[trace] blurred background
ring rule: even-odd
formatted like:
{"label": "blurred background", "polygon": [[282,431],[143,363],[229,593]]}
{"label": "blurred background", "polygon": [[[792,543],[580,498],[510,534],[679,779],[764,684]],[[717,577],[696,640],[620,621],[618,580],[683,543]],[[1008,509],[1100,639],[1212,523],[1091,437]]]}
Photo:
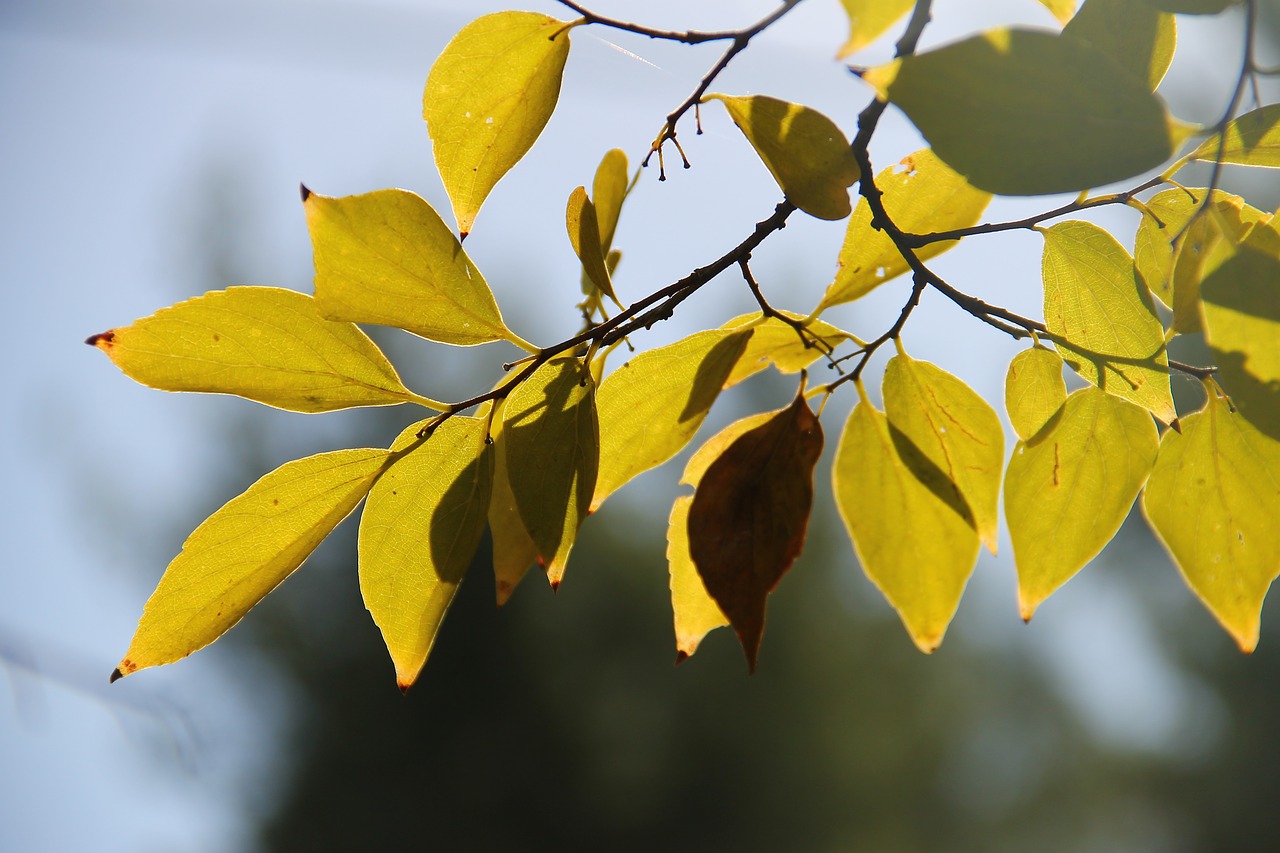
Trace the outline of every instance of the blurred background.
{"label": "blurred background", "polygon": [[[830,502],[827,460],[820,465],[815,513],[805,553],[772,598],[759,675],[749,678],[733,635],[715,631],[692,660],[675,668],[664,551],[666,519],[683,459],[641,477],[590,519],[558,596],[535,574],[497,611],[484,543],[417,687],[405,698],[357,589],[354,519],[344,524],[299,572],[222,641],[183,662],[107,685],[154,583],[193,526],[263,473],[290,459],[343,446],[385,446],[417,413],[385,408],[304,417],[229,398],[167,395],[135,386],[81,340],[207,290],[258,283],[311,291],[311,254],[296,186],[335,196],[397,185],[421,193],[450,219],[421,119],[421,89],[434,56],[467,20],[508,6],[491,0],[188,0],[8,0],[0,5],[0,269],[11,354],[3,438],[6,561],[0,591],[0,850],[233,851],[385,849],[1210,851],[1277,849],[1280,831],[1272,812],[1280,787],[1280,622],[1265,611],[1260,650],[1245,658],[1199,605],[1136,514],[1100,557],[1022,626],[1007,538],[997,559],[983,554],[943,648],[922,657],[861,571]],[[564,200],[612,146],[636,160],[723,47],[684,48],[589,27],[576,31],[559,108],[536,147],[491,195],[466,245],[516,331],[547,344],[575,331],[579,268],[563,232]],[[622,217],[616,243],[626,254],[615,282],[624,300],[641,297],[726,251],[774,208],[779,191],[721,109],[713,107],[680,134],[694,169],[645,172]],[[849,131],[870,93],[832,59],[848,28],[836,0],[810,0],[752,45],[713,88],[737,94],[761,92],[817,106]],[[1162,89],[1178,117],[1209,124],[1219,116],[1239,63],[1241,15],[1180,20],[1180,54]],[[939,363],[998,403],[1007,362],[1021,347],[929,295],[903,338],[912,355]],[[1040,314],[1039,238],[1026,232],[971,241],[937,260],[936,269],[961,288],[1026,314]],[[831,280],[844,226],[799,216],[756,253],[752,266],[774,305],[807,312]],[[415,391],[450,400],[487,388],[510,353],[499,345],[455,352],[388,329],[371,329]],[[737,28],[771,11],[772,0],[598,0],[598,11],[671,28]],[[1035,0],[939,1],[926,47],[998,23],[1053,24]],[[725,275],[636,343],[647,349],[753,308],[744,285]],[[723,398],[703,432],[790,400],[795,381],[764,374]],[[888,327],[907,292],[902,280],[829,317],[866,338]],[[914,131],[891,109],[871,150],[878,169],[922,146]],[[1229,173],[1227,186],[1272,211],[1279,193],[1255,173]],[[1138,221],[1129,211],[1103,210],[1095,219],[1129,240]],[[994,203],[989,218],[1015,218],[1059,200]],[[827,406],[828,459],[853,393]],[[1274,64],[1275,2],[1267,2],[1261,60]],[[890,56],[892,35],[858,57],[869,65]],[[528,0],[520,6],[569,17],[555,2]],[[1194,383],[1174,380],[1183,405],[1195,406]]]}

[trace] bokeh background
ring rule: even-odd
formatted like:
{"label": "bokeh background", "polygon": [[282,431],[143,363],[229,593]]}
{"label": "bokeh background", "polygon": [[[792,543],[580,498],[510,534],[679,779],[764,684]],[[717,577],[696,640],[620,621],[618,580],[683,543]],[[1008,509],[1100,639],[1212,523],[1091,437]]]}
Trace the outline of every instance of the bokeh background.
{"label": "bokeh background", "polygon": [[[151,588],[189,530],[264,472],[292,458],[344,446],[384,446],[416,414],[394,408],[304,417],[229,398],[166,395],[135,386],[80,340],[201,292],[244,283],[311,289],[310,254],[297,183],[332,196],[403,186],[448,211],[419,114],[430,62],[466,21],[507,4],[432,0],[8,0],[0,5],[0,262],[9,368],[3,425],[5,565],[0,582],[0,851],[452,850],[1273,850],[1280,844],[1280,623],[1266,611],[1260,650],[1244,658],[1197,603],[1136,515],[1103,554],[1024,625],[1017,619],[1010,549],[981,558],[944,647],[922,657],[859,568],[829,500],[828,462],[819,465],[817,506],[806,551],[773,598],[759,675],[748,678],[733,635],[716,631],[692,660],[674,668],[665,561],[665,523],[681,461],[641,477],[588,523],[558,596],[533,575],[498,612],[483,545],[418,686],[404,698],[357,589],[353,518],[290,580],[222,641],[182,663],[106,685]],[[574,332],[579,271],[563,231],[564,200],[612,146],[636,159],[722,47],[686,48],[591,28],[577,31],[559,109],[531,154],[493,193],[466,244],[516,330],[538,343]],[[778,189],[719,107],[711,107],[700,138],[681,126],[693,170],[645,173],[621,220],[619,293],[636,299],[724,252],[773,209]],[[836,0],[808,0],[732,65],[714,88],[803,100],[850,129],[870,93],[832,58],[848,26]],[[959,375],[995,402],[1017,345],[930,295],[904,336],[909,351]],[[1239,67],[1241,15],[1180,20],[1181,52],[1162,90],[1182,119],[1215,121]],[[798,217],[757,252],[752,265],[774,305],[808,311],[831,278],[844,226]],[[1027,232],[971,241],[935,263],[955,285],[1024,313],[1039,313],[1039,238]],[[374,328],[411,387],[438,398],[461,398],[489,385],[509,353],[498,345],[459,352]],[[736,28],[769,12],[770,0],[598,0],[598,11],[675,28]],[[1009,20],[1048,27],[1050,15],[1034,0],[939,1],[926,46]],[[744,285],[726,275],[637,342],[649,348],[752,308]],[[702,435],[739,416],[786,403],[794,381],[763,375],[722,399]],[[867,338],[887,328],[907,291],[898,281],[830,318]],[[880,168],[921,146],[912,129],[891,109],[871,153]],[[1270,211],[1279,195],[1263,175],[1231,173],[1227,184]],[[849,392],[827,407],[828,458],[851,398]],[[1131,211],[1104,210],[1095,219],[1127,237],[1137,223]],[[991,218],[1018,217],[1056,200],[993,204]],[[1262,60],[1274,60],[1275,2],[1265,3]],[[891,37],[862,55],[868,65],[889,56]],[[1194,405],[1195,386],[1175,379],[1183,403]],[[568,17],[549,0],[519,5]]]}

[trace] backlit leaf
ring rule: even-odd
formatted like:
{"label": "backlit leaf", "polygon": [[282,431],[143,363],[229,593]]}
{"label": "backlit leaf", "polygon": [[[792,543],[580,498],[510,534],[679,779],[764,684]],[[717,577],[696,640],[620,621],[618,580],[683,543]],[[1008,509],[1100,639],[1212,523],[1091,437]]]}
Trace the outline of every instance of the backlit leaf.
{"label": "backlit leaf", "polygon": [[538,368],[510,394],[503,409],[503,443],[509,481],[523,525],[533,541],[553,587],[558,587],[579,527],[588,514],[599,466],[599,431],[595,402],[595,384],[578,359],[567,353],[550,360]]}
{"label": "backlit leaf", "polygon": [[506,11],[483,16],[468,24],[451,40],[432,66],[423,95],[423,113],[433,145],[434,158],[451,201],[461,236],[465,237],[489,192],[531,147],[547,123],[558,100],[563,70],[569,53],[569,23],[534,12]]}
{"label": "backlit leaf", "polygon": [[[763,317],[759,312],[736,317],[723,324],[722,329],[750,328],[752,335],[725,382],[725,389],[732,386],[772,365],[780,372],[786,374],[797,373],[822,357],[822,350],[816,345],[807,347],[794,327],[774,317]],[[806,332],[832,349],[847,341],[854,340],[853,336],[824,321],[814,320],[807,323]],[[798,321],[804,319],[790,312],[781,312]]]}
{"label": "backlit leaf", "polygon": [[1198,14],[1216,14],[1233,5],[1239,4],[1240,0],[1141,0],[1146,4],[1163,11],[1173,13]]}
{"label": "backlit leaf", "polygon": [[181,553],[171,562],[147,603],[128,651],[113,674],[112,680],[143,668],[174,662],[215,641],[297,568],[344,517],[364,498],[391,457],[389,451],[378,449],[355,449],[326,453],[292,461],[267,474],[208,518],[185,540]]}
{"label": "backlit leaf", "polygon": [[1065,24],[1071,19],[1075,12],[1077,0],[1040,0],[1041,4],[1047,8],[1061,24]]}
{"label": "backlit leaf", "polygon": [[1006,377],[1005,394],[1006,408],[1015,432],[1022,440],[1030,440],[1060,411],[1067,397],[1062,371],[1063,361],[1055,351],[1038,345],[1020,353],[1012,360]]}
{"label": "backlit leaf", "polygon": [[884,374],[883,390],[886,415],[902,461],[917,474],[918,479],[927,482],[940,475],[954,493],[949,499],[965,506],[983,543],[993,555],[997,549],[999,495],[1004,456],[1003,428],[996,412],[968,385],[935,365],[908,357],[899,344],[899,354],[889,361]]}
{"label": "backlit leaf", "polygon": [[1280,439],[1280,234],[1273,226],[1260,224],[1254,227],[1238,251],[1216,268],[1201,285],[1206,339],[1212,348],[1219,371],[1217,378],[1245,417],[1270,437]]}
{"label": "backlit leaf", "polygon": [[1227,125],[1224,144],[1218,135],[1211,136],[1197,148],[1191,156],[1198,160],[1215,161],[1219,156],[1219,146],[1222,145],[1221,158],[1223,162],[1232,164],[1276,168],[1280,167],[1280,104],[1269,104],[1238,117]]}
{"label": "backlit leaf", "polygon": [[1067,221],[1042,231],[1046,242],[1043,258],[1045,321],[1049,331],[1066,339],[1067,345],[1054,342],[1066,362],[1085,379],[1108,392],[1147,408],[1162,422],[1171,424],[1176,417],[1170,386],[1163,330],[1146,287],[1137,277],[1131,257],[1107,231],[1084,221]]}
{"label": "backlit leaf", "polygon": [[936,475],[922,482],[919,468],[913,470],[901,460],[888,419],[863,397],[845,424],[832,469],[834,497],[864,571],[899,614],[911,638],[922,652],[930,653],[938,647],[955,612],[977,558],[980,540],[966,507],[957,506],[952,484]]}
{"label": "backlit leaf", "polygon": [[612,246],[623,203],[629,191],[628,161],[625,153],[620,149],[612,149],[605,154],[595,173],[591,195],[591,199],[595,207],[603,252],[607,256]]}
{"label": "backlit leaf", "polygon": [[493,448],[486,443],[487,419],[455,416],[441,423],[424,441],[416,436],[427,420],[405,429],[391,447],[398,455],[371,489],[361,520],[358,546],[360,587],[366,605],[381,633],[394,662],[398,686],[406,691],[416,680],[433,645],[440,626],[484,533],[494,467]]}
{"label": "backlit leaf", "polygon": [[850,21],[850,31],[849,38],[839,51],[836,58],[843,59],[876,40],[911,9],[914,0],[840,0]]}
{"label": "backlit leaf", "polygon": [[602,245],[602,241],[595,207],[587,195],[584,187],[578,187],[570,195],[566,210],[566,227],[573,247],[583,266],[584,273],[597,289],[616,303],[620,305],[614,292]]}
{"label": "backlit leaf", "polygon": [[314,251],[316,299],[320,311],[330,319],[399,327],[433,341],[465,346],[503,339],[520,342],[505,326],[489,287],[458,242],[429,204],[417,195],[403,190],[384,190],[339,199],[304,192],[304,203]]}
{"label": "backlit leaf", "polygon": [[[1255,225],[1265,215],[1250,207],[1221,201],[1211,205],[1189,225],[1180,241],[1172,275],[1174,316],[1173,329],[1180,333],[1203,332],[1201,289],[1202,281],[1236,253]],[[1250,213],[1258,215],[1251,221],[1245,219]]]}
{"label": "backlit leaf", "polygon": [[1264,436],[1210,389],[1206,409],[1182,419],[1182,434],[1167,430],[1143,498],[1144,513],[1194,591],[1245,652],[1253,651],[1259,639],[1260,611],[1269,586],[1280,571],[1280,539],[1275,534],[1280,511],[1280,442]]}
{"label": "backlit leaf", "polygon": [[848,189],[859,177],[858,167],[844,133],[825,115],[808,107],[766,96],[736,97],[720,94],[707,94],[703,100],[719,100],[724,103],[731,117],[747,138],[782,189],[788,200],[801,210],[820,219],[838,220],[848,216],[851,210]]}
{"label": "backlit leaf", "polygon": [[1030,441],[1018,441],[1008,467],[1005,482],[1005,509],[1019,581],[1019,603],[1022,619],[1029,620],[1039,605],[1103,549],[1119,529],[1155,463],[1159,437],[1152,419],[1143,409],[1088,386],[1069,395],[1059,417]]}
{"label": "backlit leaf", "polygon": [[[991,198],[989,193],[975,189],[960,175],[946,165],[928,148],[903,158],[901,163],[881,171],[876,178],[876,186],[883,194],[882,201],[893,223],[907,233],[925,234],[970,227],[977,223]],[[837,273],[815,314],[830,306],[855,300],[887,281],[909,270],[909,266],[890,238],[883,232],[872,228],[872,213],[865,199],[860,198],[851,218],[839,257]],[[920,260],[928,260],[955,246],[958,241],[938,241],[921,247],[915,251]]]}
{"label": "backlit leaf", "polygon": [[285,289],[262,287],[235,287],[187,300],[127,326],[93,336],[86,342],[102,350],[127,376],[147,386],[163,390],[233,394],[278,408],[303,412],[321,412],[357,406],[388,405],[411,401],[441,410],[443,405],[409,392],[378,347],[354,324],[323,319],[311,297]]}
{"label": "backlit leaf", "polygon": [[1176,44],[1176,25],[1173,15],[1161,12],[1141,0],[1087,0],[1064,29],[1062,34],[1084,40],[1094,45],[1138,79],[1146,81],[1148,88],[1153,91],[1162,80],[1172,60]]}
{"label": "backlit leaf", "polygon": [[728,619],[708,593],[689,553],[687,521],[692,496],[680,496],[675,499],[669,519],[667,556],[670,575],[670,586],[677,651],[677,662],[681,662],[694,654],[701,641],[710,631],[730,624]]}
{"label": "backlit leaf", "polygon": [[703,472],[689,508],[687,527],[689,552],[708,593],[733,626],[746,655],[750,672],[755,670],[765,619],[766,599],[797,558],[803,546],[813,495],[813,470],[824,446],[821,426],[800,393],[789,407],[772,414],[764,423],[738,436]]}
{"label": "backlit leaf", "polygon": [[1164,163],[1188,135],[1190,128],[1171,119],[1161,99],[1099,49],[1083,40],[1040,31],[1001,28],[866,71],[862,79],[908,114],[941,159],[980,189],[1002,194],[1027,195],[1077,191],[1131,177]]}
{"label": "backlit leaf", "polygon": [[672,344],[642,353],[612,372],[596,393],[600,427],[600,465],[591,509],[598,508],[610,494],[638,475],[667,461],[690,441],[710,409],[753,334],[752,330],[733,332],[715,330],[696,333]]}
{"label": "backlit leaf", "polygon": [[491,434],[494,444],[494,476],[488,518],[491,533],[497,604],[501,606],[507,602],[516,587],[538,557],[538,550],[529,535],[520,516],[508,475],[501,415],[501,410],[492,421]]}

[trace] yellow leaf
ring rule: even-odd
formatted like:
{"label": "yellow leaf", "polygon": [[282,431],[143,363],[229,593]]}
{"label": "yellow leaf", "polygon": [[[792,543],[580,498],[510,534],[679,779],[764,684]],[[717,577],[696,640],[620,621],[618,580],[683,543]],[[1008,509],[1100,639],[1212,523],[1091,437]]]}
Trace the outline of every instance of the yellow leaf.
{"label": "yellow leaf", "polygon": [[495,466],[488,518],[491,533],[497,604],[501,606],[505,604],[530,567],[538,558],[538,550],[529,535],[520,517],[508,474],[500,409],[492,423],[491,434],[494,444]]}
{"label": "yellow leaf", "polygon": [[321,454],[290,462],[267,474],[201,524],[184,542],[182,552],[171,562],[147,604],[128,651],[113,674],[112,680],[144,668],[174,662],[215,641],[297,568],[344,517],[364,498],[392,455],[384,449],[354,449]]}
{"label": "yellow leaf", "polygon": [[340,199],[304,192],[304,204],[314,250],[316,299],[320,311],[330,319],[395,326],[434,341],[464,346],[504,339],[528,347],[505,326],[488,285],[447,227],[425,200],[404,190],[384,190]]}
{"label": "yellow leaf", "polygon": [[1019,600],[1022,619],[1029,620],[1039,605],[1103,549],[1119,529],[1154,465],[1159,441],[1155,425],[1145,410],[1088,386],[1069,395],[1058,418],[1029,442],[1019,441],[1008,466],[1005,482],[1005,509],[1019,580]]}
{"label": "yellow leaf", "polygon": [[571,243],[583,266],[584,273],[596,288],[621,307],[614,292],[602,245],[602,241],[595,207],[587,195],[584,187],[578,187],[570,195],[566,210],[566,225]]}
{"label": "yellow leaf", "polygon": [[629,192],[628,161],[625,153],[620,149],[611,149],[604,156],[596,171],[593,182],[591,198],[596,210],[603,252],[607,256],[611,250],[623,203]]}
{"label": "yellow leaf", "polygon": [[689,553],[687,521],[693,496],[680,496],[675,499],[669,519],[667,556],[670,576],[669,585],[671,595],[678,664],[695,653],[701,641],[711,630],[729,625],[729,621],[707,591]]}
{"label": "yellow leaf", "polygon": [[493,473],[493,448],[486,443],[487,419],[455,416],[441,423],[425,440],[416,436],[429,421],[417,423],[403,431],[390,448],[396,457],[371,489],[361,519],[358,548],[360,588],[367,608],[380,630],[395,666],[398,687],[406,691],[417,679],[436,638],[440,626],[484,533]]}
{"label": "yellow leaf", "polygon": [[1218,13],[1233,5],[1239,4],[1240,0],[1142,0],[1146,4],[1158,9],[1172,13],[1180,13],[1201,15]]}
{"label": "yellow leaf", "polygon": [[[991,198],[989,193],[975,189],[962,177],[937,158],[931,150],[923,149],[903,159],[900,164],[881,171],[876,178],[876,186],[883,194],[882,201],[892,221],[905,232],[923,234],[969,227],[977,223]],[[828,307],[857,299],[889,280],[909,270],[909,266],[888,235],[872,227],[872,214],[865,199],[860,199],[850,221],[839,257],[836,278],[827,290],[815,314]],[[920,260],[928,260],[955,246],[959,241],[938,241],[922,247],[915,251]]]}
{"label": "yellow leaf", "polygon": [[1149,409],[1162,423],[1172,423],[1177,418],[1170,387],[1163,329],[1145,286],[1137,278],[1131,257],[1111,235],[1094,224],[1069,220],[1042,231],[1045,239],[1043,262],[1045,321],[1049,331],[1064,338],[1069,344],[1055,344],[1068,365],[1085,379],[1110,393]]}
{"label": "yellow leaf", "polygon": [[1143,511],[1189,585],[1244,651],[1251,652],[1258,643],[1261,605],[1270,585],[1280,571],[1280,539],[1276,535],[1276,521],[1280,516],[1280,443],[1263,435],[1210,389],[1206,409],[1182,419],[1182,432],[1167,431],[1161,441],[1159,455],[1143,496]]}
{"label": "yellow leaf", "polygon": [[835,500],[864,571],[898,612],[910,636],[920,650],[929,654],[940,645],[955,612],[979,552],[979,538],[972,524],[945,495],[949,484],[935,477],[924,483],[900,458],[887,418],[863,398],[851,413],[838,446],[832,472]]}
{"label": "yellow leaf", "polygon": [[643,353],[608,375],[597,394],[600,429],[600,463],[591,510],[598,508],[608,496],[636,476],[670,459],[692,439],[753,334],[752,330],[738,331],[711,330],[693,334],[672,344]]}
{"label": "yellow leaf", "polygon": [[702,100],[720,100],[776,180],[789,201],[801,210],[819,219],[838,220],[848,216],[851,210],[848,189],[859,177],[859,170],[848,141],[841,130],[825,115],[808,107],[765,96],[737,97],[720,94],[707,94]]}
{"label": "yellow leaf", "polygon": [[1275,168],[1280,168],[1280,104],[1269,104],[1238,117],[1228,124],[1225,133],[1226,140],[1223,144],[1219,135],[1214,135],[1203,142],[1190,156],[1195,159],[1214,162],[1219,156],[1219,145],[1224,146],[1221,155],[1222,162],[1241,165]]}
{"label": "yellow leaf", "polygon": [[1140,0],[1087,0],[1062,31],[1064,35],[1084,40],[1098,48],[1137,79],[1144,81],[1153,92],[1163,78],[1172,60],[1176,44],[1176,24],[1172,14],[1160,12]]}
{"label": "yellow leaf", "polygon": [[1020,353],[1012,360],[1006,377],[1005,394],[1006,408],[1016,434],[1023,440],[1031,440],[1061,409],[1067,396],[1062,370],[1063,362],[1058,353],[1038,345]]}
{"label": "yellow leaf", "polygon": [[567,353],[547,361],[511,392],[503,408],[503,432],[508,476],[519,514],[536,548],[553,587],[558,587],[578,529],[588,514],[599,466],[599,428],[596,414],[594,381],[575,356]]}
{"label": "yellow leaf", "polygon": [[1076,0],[1040,0],[1041,4],[1047,8],[1061,24],[1067,24],[1075,13],[1076,5]]}
{"label": "yellow leaf", "polygon": [[850,34],[848,40],[840,49],[836,58],[843,59],[876,40],[907,12],[913,5],[914,0],[840,0],[850,21]]}
{"label": "yellow leaf", "polygon": [[1264,214],[1243,204],[1234,205],[1224,200],[1211,205],[1189,225],[1180,241],[1172,275],[1173,297],[1173,329],[1179,333],[1202,332],[1204,326],[1202,314],[1201,285],[1203,280],[1234,255]]}
{"label": "yellow leaf", "polygon": [[1212,348],[1219,371],[1217,378],[1245,417],[1272,438],[1280,438],[1280,279],[1280,233],[1269,224],[1259,224],[1252,229],[1243,244],[1204,280],[1201,287],[1206,339]]}
{"label": "yellow leaf", "polygon": [[899,354],[888,362],[883,379],[884,406],[890,429],[900,459],[923,483],[941,479],[946,501],[962,510],[990,552],[996,554],[998,535],[998,507],[1004,448],[1002,425],[996,412],[970,386],[932,364],[911,359],[898,344]]}
{"label": "yellow leaf", "polygon": [[423,113],[433,145],[434,158],[451,201],[461,236],[469,234],[479,209],[496,183],[526,154],[548,122],[558,100],[562,74],[568,56],[570,24],[539,13],[508,11],[482,16],[464,27],[447,45],[430,70],[423,97]]}
{"label": "yellow leaf", "polygon": [[[771,365],[784,374],[797,373],[822,357],[822,350],[817,346],[806,346],[793,326],[774,317],[764,317],[760,312],[738,316],[726,322],[721,329],[737,329],[750,328],[752,333],[746,347],[723,384],[726,389],[763,370]],[[847,341],[857,341],[852,335],[824,321],[814,320],[806,322],[805,328],[810,337],[822,341],[830,350]],[[788,312],[781,312],[792,319],[803,322],[801,316]]]}
{"label": "yellow leaf", "polygon": [[999,194],[1028,195],[1078,191],[1128,178],[1163,164],[1186,138],[1192,129],[1170,118],[1162,100],[1099,49],[1081,40],[1047,32],[1001,28],[863,72],[863,80],[907,113],[940,158],[978,188]]}
{"label": "yellow leaf", "polygon": [[372,406],[414,402],[440,410],[444,405],[409,392],[378,347],[354,324],[323,319],[311,297],[285,289],[262,287],[235,287],[187,300],[127,326],[93,336],[85,342],[105,352],[126,375],[144,385],[162,390],[232,394],[282,409],[303,412],[321,412],[357,406]]}

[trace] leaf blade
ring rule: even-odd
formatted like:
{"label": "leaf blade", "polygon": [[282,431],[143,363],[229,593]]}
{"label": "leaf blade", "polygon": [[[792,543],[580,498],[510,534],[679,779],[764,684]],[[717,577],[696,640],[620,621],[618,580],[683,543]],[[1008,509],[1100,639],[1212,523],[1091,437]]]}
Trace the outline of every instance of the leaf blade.
{"label": "leaf blade", "polygon": [[1024,441],[1031,439],[1060,411],[1067,397],[1065,382],[1062,374],[1063,362],[1058,353],[1038,345],[1020,353],[1012,360],[1006,378],[1006,408],[1016,434]]}

